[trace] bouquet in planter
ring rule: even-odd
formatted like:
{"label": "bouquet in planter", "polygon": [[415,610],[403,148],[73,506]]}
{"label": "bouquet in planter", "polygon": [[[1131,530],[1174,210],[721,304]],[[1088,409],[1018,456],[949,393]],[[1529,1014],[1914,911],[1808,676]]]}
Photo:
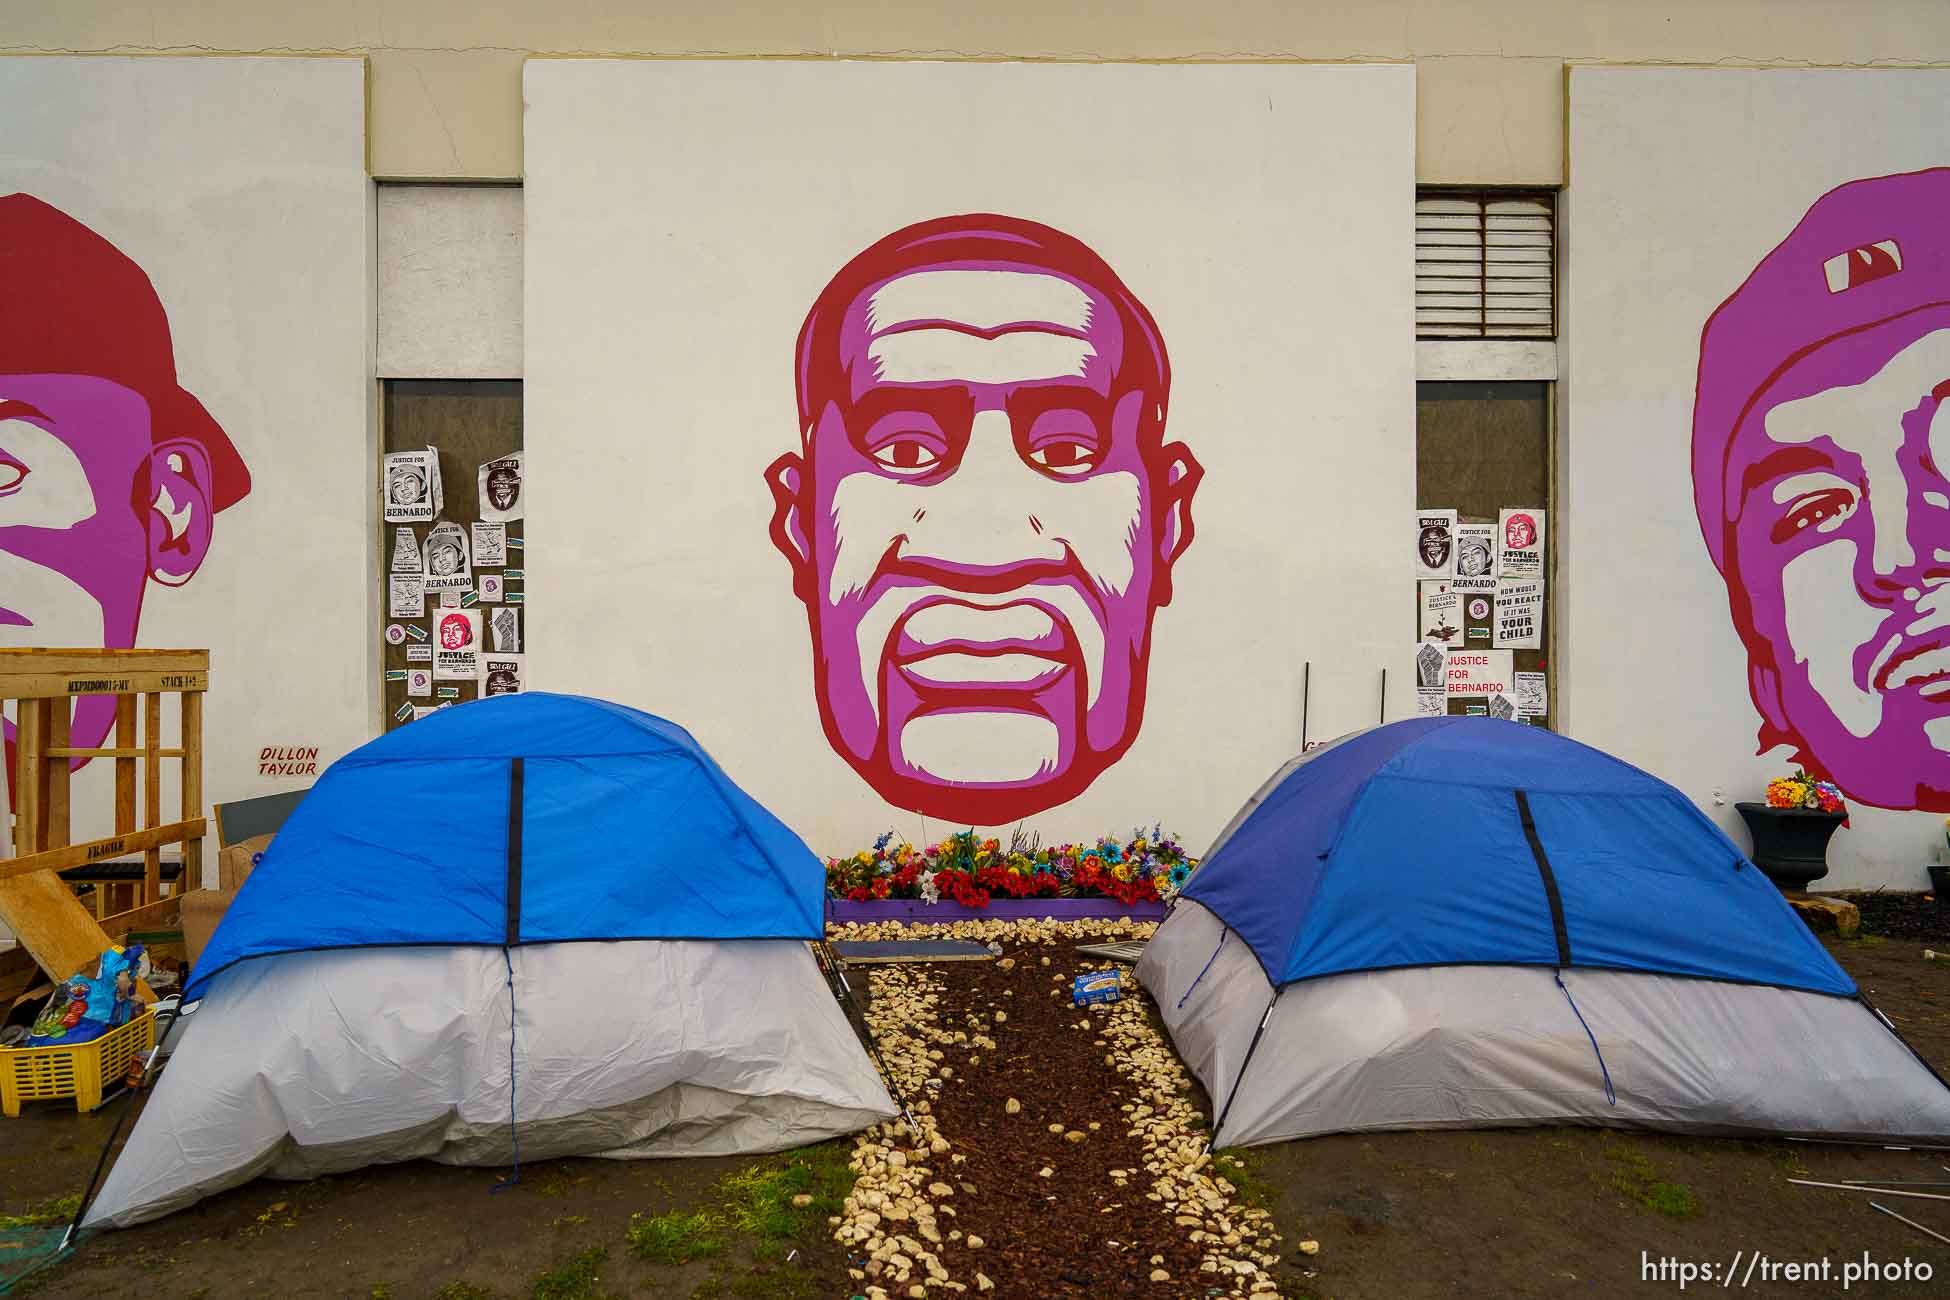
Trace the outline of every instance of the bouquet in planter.
{"label": "bouquet in planter", "polygon": [[828,894],[853,901],[908,899],[935,902],[946,899],[979,909],[997,895],[1009,898],[1064,897],[1113,898],[1126,904],[1169,900],[1185,885],[1197,865],[1174,837],[1155,825],[1149,832],[1135,830],[1123,841],[1106,835],[1090,845],[1041,846],[1039,838],[1016,831],[1006,847],[994,838],[978,838],[971,829],[921,849],[886,832],[872,846],[849,857],[827,859]]}
{"label": "bouquet in planter", "polygon": [[1766,793],[1767,803],[1772,808],[1816,810],[1846,815],[1847,809],[1841,791],[1831,782],[1814,780],[1798,769],[1793,775],[1778,777],[1768,783]]}

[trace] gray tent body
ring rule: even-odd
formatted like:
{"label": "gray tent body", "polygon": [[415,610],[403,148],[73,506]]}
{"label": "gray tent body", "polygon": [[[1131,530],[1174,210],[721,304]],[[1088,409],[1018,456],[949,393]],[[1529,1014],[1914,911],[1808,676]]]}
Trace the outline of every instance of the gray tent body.
{"label": "gray tent body", "polygon": [[[1247,946],[1198,903],[1177,904],[1146,948],[1137,973],[1159,1007],[1175,1047],[1226,1117],[1213,1145],[1240,1146],[1349,1131],[1581,1124],[1708,1134],[1934,1139],[1950,1138],[1950,1091],[1862,1001],[1771,987],[1621,972],[1512,966],[1436,966],[1345,974],[1289,985],[1278,997]],[[1617,1102],[1607,1101],[1607,1073]]]}
{"label": "gray tent body", "polygon": [[[1252,1145],[1335,1132],[1576,1124],[1708,1134],[1950,1139],[1950,1088],[1864,1000],[1755,984],[1611,970],[1510,965],[1437,965],[1351,972],[1298,981],[1277,992],[1248,945],[1197,901],[1179,900],[1147,945],[1136,974],[1156,1001],[1178,1053],[1204,1085],[1221,1120],[1214,1146]],[[1328,752],[1338,740],[1289,761],[1246,802],[1205,855],[1211,859],[1296,770]]]}
{"label": "gray tent body", "polygon": [[[259,1176],[304,1179],[379,1163],[419,1159],[487,1166],[570,1155],[636,1158],[776,1151],[852,1132],[893,1116],[892,1101],[802,940],[604,941],[497,947],[376,948],[293,953],[247,961],[223,973],[201,1001],[83,1227],[122,1227],[152,1219]],[[511,1036],[510,985],[519,1015]]]}

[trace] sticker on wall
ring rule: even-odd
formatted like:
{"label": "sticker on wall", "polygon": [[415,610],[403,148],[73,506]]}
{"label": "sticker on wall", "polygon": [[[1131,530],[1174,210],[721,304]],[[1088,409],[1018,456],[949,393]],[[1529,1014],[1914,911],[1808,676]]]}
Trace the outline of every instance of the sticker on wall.
{"label": "sticker on wall", "polygon": [[422,575],[424,570],[422,553],[413,528],[402,525],[395,528],[394,543],[389,572],[396,574]]}
{"label": "sticker on wall", "polygon": [[524,515],[522,453],[516,452],[508,456],[488,461],[480,466],[477,475],[479,494],[479,515],[483,521],[502,522],[522,519]]}
{"label": "sticker on wall", "polygon": [[1501,648],[1540,648],[1542,644],[1544,585],[1543,580],[1515,580],[1499,578],[1495,600],[1494,646]]}
{"label": "sticker on wall", "polygon": [[1415,716],[1444,716],[1447,711],[1447,696],[1443,686],[1425,687],[1417,686],[1415,694]]}
{"label": "sticker on wall", "polygon": [[471,524],[473,552],[473,562],[476,568],[487,567],[502,567],[506,561],[506,524],[501,522],[490,522],[482,521]]}
{"label": "sticker on wall", "polygon": [[436,620],[434,675],[437,680],[473,680],[478,677],[479,665],[481,618],[479,610],[442,610]]}
{"label": "sticker on wall", "polygon": [[525,541],[522,537],[509,536],[506,540],[507,549],[511,552],[525,550]]}
{"label": "sticker on wall", "polygon": [[1489,699],[1487,707],[1488,716],[1506,721],[1514,721],[1518,715],[1517,706],[1508,694],[1496,694]]}
{"label": "sticker on wall", "polygon": [[405,657],[408,664],[418,662],[431,663],[434,649],[429,645],[410,645],[405,648]]}
{"label": "sticker on wall", "polygon": [[1450,652],[1447,659],[1446,680],[1448,695],[1453,698],[1508,694],[1513,690],[1512,669],[1512,653],[1508,650],[1463,649]]}
{"label": "sticker on wall", "polygon": [[1489,522],[1459,522],[1456,526],[1456,574],[1459,579],[1494,578],[1497,574],[1497,525]]}
{"label": "sticker on wall", "polygon": [[420,712],[410,704],[402,704],[395,712],[393,716],[396,721],[404,722],[411,718],[416,720]]}
{"label": "sticker on wall", "polygon": [[414,619],[425,616],[425,589],[423,576],[416,574],[394,574],[389,576],[388,587],[388,617],[396,619]]}
{"label": "sticker on wall", "polygon": [[1538,509],[1505,509],[1500,512],[1499,527],[1500,551],[1498,561],[1498,575],[1503,578],[1540,578],[1544,577],[1545,512]]}
{"label": "sticker on wall", "polygon": [[518,693],[523,689],[524,657],[520,655],[488,654],[485,659],[482,695],[490,696]]}
{"label": "sticker on wall", "polygon": [[398,623],[390,623],[384,630],[384,638],[388,644],[396,646],[404,643],[408,634],[405,626]]}
{"label": "sticker on wall", "polygon": [[1465,716],[1487,716],[1488,712],[1488,705],[1480,704],[1470,704],[1465,706]]}
{"label": "sticker on wall", "polygon": [[388,523],[431,522],[439,511],[438,455],[433,448],[428,448],[387,454],[384,459],[384,521]]}
{"label": "sticker on wall", "polygon": [[478,590],[469,590],[459,594],[458,607],[469,608],[478,604],[481,598]]}
{"label": "sticker on wall", "polygon": [[1448,578],[1454,576],[1456,568],[1455,543],[1457,513],[1454,509],[1417,511],[1416,516],[1415,563],[1417,578]]}
{"label": "sticker on wall", "polygon": [[1418,582],[1419,626],[1420,640],[1443,644],[1459,643],[1462,635],[1461,597],[1451,589],[1451,584],[1443,579]]}
{"label": "sticker on wall", "polygon": [[1470,642],[1489,642],[1492,637],[1492,627],[1486,626],[1472,626],[1467,629],[1466,640]]}
{"label": "sticker on wall", "polygon": [[430,668],[409,668],[406,675],[406,692],[409,698],[428,698],[432,691],[432,672]]}
{"label": "sticker on wall", "polygon": [[460,687],[448,685],[437,687],[435,693],[436,697],[443,700],[458,700],[460,696]]}
{"label": "sticker on wall", "polygon": [[417,624],[408,623],[405,627],[406,636],[415,641],[424,642],[428,640],[428,634],[426,630]]}
{"label": "sticker on wall", "polygon": [[524,570],[520,568],[506,568],[502,575],[505,580],[512,581],[519,581],[524,580],[525,576]]}
{"label": "sticker on wall", "polygon": [[512,654],[521,653],[520,612],[505,605],[492,611],[488,616],[493,650],[497,653]]}
{"label": "sticker on wall", "polygon": [[1471,621],[1482,622],[1489,619],[1491,612],[1491,601],[1481,596],[1475,596],[1469,600],[1467,608],[1468,617]]}
{"label": "sticker on wall", "polygon": [[431,707],[409,705],[401,706],[410,712],[412,720],[417,721],[423,719],[444,706]]}
{"label": "sticker on wall", "polygon": [[1445,685],[1448,650],[1440,645],[1424,642],[1418,648],[1415,655],[1416,680],[1418,689],[1443,689]]}
{"label": "sticker on wall", "polygon": [[525,603],[523,590],[505,590],[504,597],[505,602],[509,604],[521,604]]}
{"label": "sticker on wall", "polygon": [[407,670],[403,669],[387,669],[384,673],[384,679],[389,682],[403,682],[407,680]]}
{"label": "sticker on wall", "polygon": [[464,591],[473,587],[467,533],[453,521],[442,521],[430,531],[426,545],[427,569],[426,587],[430,591]]}
{"label": "sticker on wall", "polygon": [[1548,709],[1546,674],[1540,671],[1529,672],[1519,671],[1514,673],[1515,685],[1515,700],[1519,716],[1527,718],[1546,716]]}
{"label": "sticker on wall", "polygon": [[503,599],[505,591],[502,576],[498,574],[481,573],[477,577],[477,588],[476,595],[480,603],[500,603]]}
{"label": "sticker on wall", "polygon": [[462,592],[455,590],[445,590],[438,593],[439,607],[443,609],[458,608],[462,606]]}

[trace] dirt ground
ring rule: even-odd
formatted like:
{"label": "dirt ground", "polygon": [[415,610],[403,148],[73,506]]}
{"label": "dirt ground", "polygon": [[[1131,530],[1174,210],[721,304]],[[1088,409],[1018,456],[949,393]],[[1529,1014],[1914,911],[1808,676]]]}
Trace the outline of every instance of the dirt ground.
{"label": "dirt ground", "polygon": [[[1761,1273],[1722,1289],[1763,1296],[1916,1296],[1950,1294],[1950,1248],[1869,1208],[1870,1196],[1789,1186],[1786,1177],[1950,1180],[1950,1154],[1807,1143],[1690,1139],[1556,1128],[1531,1130],[1338,1136],[1245,1152],[1255,1187],[1286,1237],[1280,1294],[1354,1300],[1418,1300],[1422,1297],[1639,1296],[1681,1293],[1676,1273],[1657,1276],[1661,1258],[1743,1268],[1760,1251]],[[773,1160],[554,1161],[523,1168],[519,1184],[496,1191],[501,1173],[414,1163],[306,1183],[256,1182],[149,1225],[103,1236],[20,1292],[53,1298],[176,1300],[262,1295],[399,1300],[479,1300],[483,1297],[595,1300],[600,1296],[849,1297],[838,1247],[816,1231],[773,1245],[735,1235],[724,1254],[677,1265],[639,1259],[625,1242],[633,1217],[712,1208],[729,1174]],[[113,1119],[43,1103],[0,1125],[0,1214],[19,1214],[79,1188]],[[1924,961],[1922,941],[1870,938],[1828,946],[1926,1059],[1950,1067],[1950,960]],[[1932,1281],[1841,1283],[1841,1269],[1869,1261],[1930,1265]],[[1950,1202],[1877,1200],[1950,1236]],[[1092,1296],[1083,1275],[1027,1290],[1015,1277],[996,1296]],[[1826,1259],[1829,1280],[1764,1280],[1769,1266]],[[1048,1257],[1088,1258],[1096,1239],[1041,1243]],[[1157,1288],[1158,1296],[1204,1296],[1188,1281]],[[1294,1250],[1303,1238],[1321,1243],[1313,1257]],[[1006,1219],[999,1199],[982,1218]]]}

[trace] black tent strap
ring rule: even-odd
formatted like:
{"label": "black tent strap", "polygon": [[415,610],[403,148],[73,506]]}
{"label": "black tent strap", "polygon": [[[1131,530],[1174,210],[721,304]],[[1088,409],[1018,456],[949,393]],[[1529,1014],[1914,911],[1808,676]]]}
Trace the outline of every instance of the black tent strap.
{"label": "black tent strap", "polygon": [[1559,965],[1572,966],[1573,961],[1559,889],[1545,850],[1537,833],[1526,791],[1517,788],[1514,794],[1521,825],[1542,881],[1550,911]]}
{"label": "black tent strap", "polygon": [[524,758],[516,757],[511,760],[507,845],[506,917],[505,945],[520,944],[520,917],[521,907]]}

